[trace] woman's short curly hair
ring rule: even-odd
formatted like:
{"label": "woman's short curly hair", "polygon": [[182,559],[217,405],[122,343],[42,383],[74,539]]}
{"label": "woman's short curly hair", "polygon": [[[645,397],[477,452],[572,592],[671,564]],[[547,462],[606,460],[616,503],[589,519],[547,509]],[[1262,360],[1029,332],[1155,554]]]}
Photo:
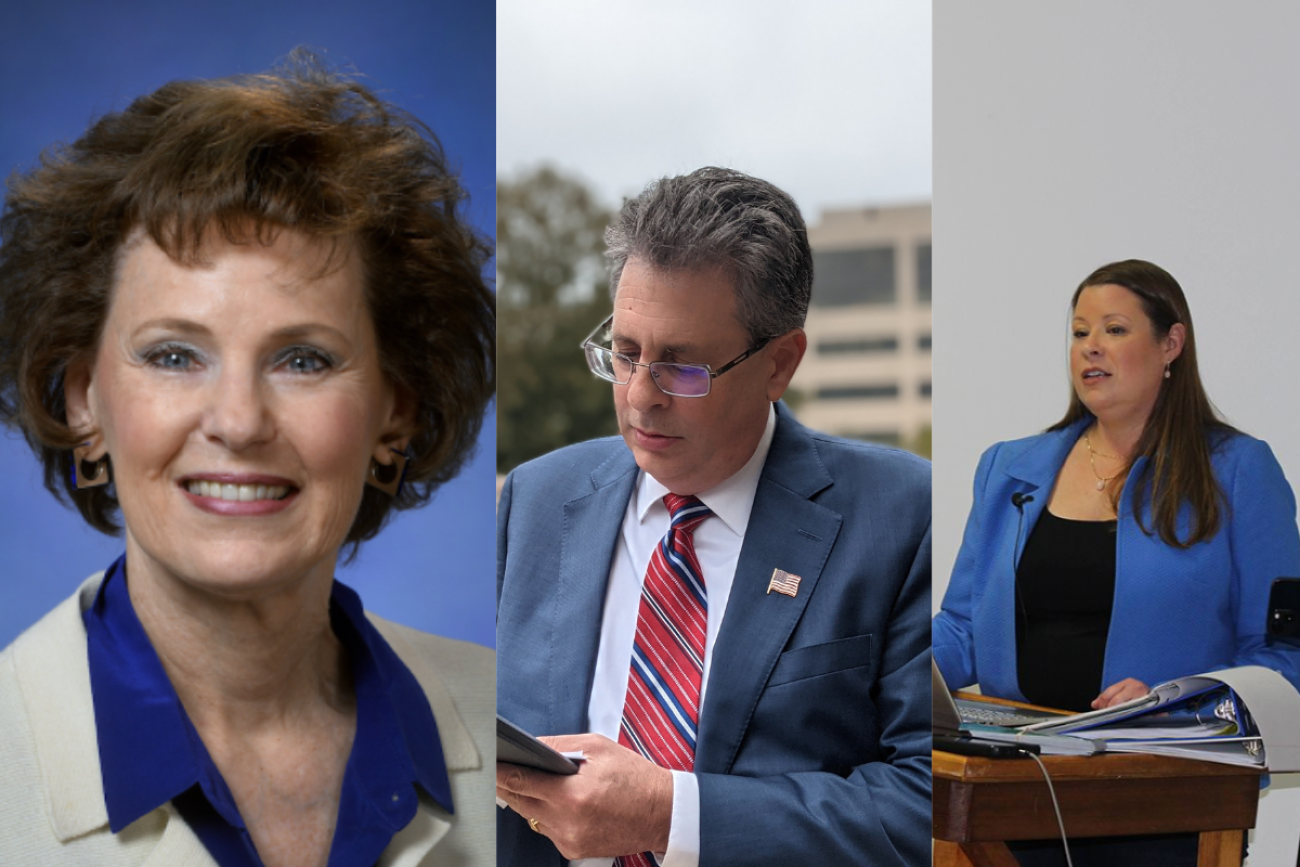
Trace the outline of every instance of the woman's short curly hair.
{"label": "woman's short curly hair", "polygon": [[442,483],[456,475],[471,452],[495,384],[495,300],[483,274],[493,248],[462,214],[466,197],[434,134],[418,120],[384,101],[351,77],[330,70],[301,48],[268,74],[170,83],[97,121],[77,142],[45,152],[37,168],[10,176],[0,233],[0,420],[20,430],[43,463],[45,486],[60,499],[68,498],[93,527],[116,533],[118,504],[112,485],[75,491],[70,480],[71,450],[81,440],[67,422],[63,384],[69,364],[92,359],[107,317],[120,253],[131,232],[143,231],[176,262],[199,262],[205,233],[217,232],[234,243],[267,243],[283,227],[329,242],[334,250],[359,249],[364,264],[366,299],[375,326],[382,370],[392,383],[415,402],[417,419],[404,486],[395,499],[368,486],[346,541],[354,546],[378,533],[391,510],[422,506]]}

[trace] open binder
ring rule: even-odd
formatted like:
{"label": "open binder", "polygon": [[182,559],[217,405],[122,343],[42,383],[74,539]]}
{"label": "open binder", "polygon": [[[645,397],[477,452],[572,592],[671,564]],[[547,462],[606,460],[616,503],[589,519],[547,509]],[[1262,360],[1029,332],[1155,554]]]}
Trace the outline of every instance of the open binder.
{"label": "open binder", "polygon": [[1016,740],[1020,734],[1076,738],[1091,742],[1096,751],[1161,754],[1238,765],[1253,766],[1275,772],[1300,771],[1300,693],[1278,672],[1259,666],[1246,666],[1180,678],[1158,685],[1145,696],[1112,707],[1034,723],[1017,729],[1017,735],[999,739]]}

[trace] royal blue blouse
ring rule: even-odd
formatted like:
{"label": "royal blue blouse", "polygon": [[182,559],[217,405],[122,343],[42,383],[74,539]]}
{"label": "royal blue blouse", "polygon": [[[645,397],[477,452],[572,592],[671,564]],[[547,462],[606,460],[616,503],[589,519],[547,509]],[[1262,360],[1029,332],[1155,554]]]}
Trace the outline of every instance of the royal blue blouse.
{"label": "royal blue blouse", "polygon": [[[88,637],[89,667],[106,804],[113,833],[171,800],[221,867],[263,867],[229,789],[185,711],[130,602],[124,556],[108,569],[93,605],[83,615]],[[450,785],[435,720],[425,694],[407,667],[365,617],[358,595],[337,581],[333,585],[330,607],[331,625],[351,660],[357,701],[356,733],[345,771],[337,820],[328,867],[372,867],[394,836],[414,818],[421,790],[449,813],[453,812]]]}

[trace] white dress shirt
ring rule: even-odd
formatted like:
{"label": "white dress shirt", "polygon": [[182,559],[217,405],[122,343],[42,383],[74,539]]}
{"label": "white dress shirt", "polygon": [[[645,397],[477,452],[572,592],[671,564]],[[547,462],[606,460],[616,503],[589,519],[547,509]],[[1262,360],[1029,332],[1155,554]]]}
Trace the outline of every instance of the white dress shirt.
{"label": "white dress shirt", "polygon": [[[670,527],[670,515],[662,499],[670,491],[643,470],[628,504],[607,587],[592,691],[588,708],[588,729],[617,741],[624,706],[643,582],[651,555]],[[700,703],[704,707],[714,645],[722,622],[757,488],[775,430],[776,414],[770,407],[765,430],[751,459],[734,476],[696,496],[715,513],[698,526],[692,535],[706,590],[707,624]],[[697,867],[700,849],[698,784],[692,773],[674,771],[672,818],[667,852],[659,856],[661,867]],[[614,859],[600,858],[571,862],[579,867],[608,867]]]}

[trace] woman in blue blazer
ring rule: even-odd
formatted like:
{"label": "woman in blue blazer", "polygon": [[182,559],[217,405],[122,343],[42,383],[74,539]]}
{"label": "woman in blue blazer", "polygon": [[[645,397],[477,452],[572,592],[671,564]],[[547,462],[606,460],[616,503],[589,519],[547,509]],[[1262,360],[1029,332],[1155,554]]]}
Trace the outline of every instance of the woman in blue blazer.
{"label": "woman in blue blazer", "polygon": [[933,622],[934,658],[951,687],[978,683],[986,694],[1083,710],[1134,698],[1161,680],[1248,663],[1268,666],[1300,685],[1300,652],[1266,641],[1267,598],[1274,578],[1300,575],[1300,547],[1294,495],[1268,446],[1219,420],[1199,382],[1191,317],[1183,293],[1173,277],[1153,264],[1132,259],[1099,268],[1075,292],[1069,357],[1073,392],[1066,416],[1044,434],[993,446],[983,455],[976,475],[972,510],[943,605]]}
{"label": "woman in blue blazer", "polygon": [[[1265,639],[1268,596],[1275,577],[1300,575],[1300,545],[1294,496],[1268,445],[1231,428],[1216,415],[1199,379],[1191,317],[1181,288],[1169,273],[1148,262],[1131,260],[1103,266],[1083,281],[1072,299],[1070,358],[1072,396],[1065,418],[1040,435],[996,445],[983,454],[975,478],[973,506],[941,610],[932,623],[935,660],[950,687],[978,683],[986,694],[1076,710],[1103,707],[1143,695],[1154,684],[1180,676],[1240,665],[1266,665],[1300,685],[1300,651]],[[1196,835],[1071,841],[1076,865],[1188,865],[1197,863]],[[1062,864],[1060,841],[1016,843],[1012,848],[1021,865]]]}

